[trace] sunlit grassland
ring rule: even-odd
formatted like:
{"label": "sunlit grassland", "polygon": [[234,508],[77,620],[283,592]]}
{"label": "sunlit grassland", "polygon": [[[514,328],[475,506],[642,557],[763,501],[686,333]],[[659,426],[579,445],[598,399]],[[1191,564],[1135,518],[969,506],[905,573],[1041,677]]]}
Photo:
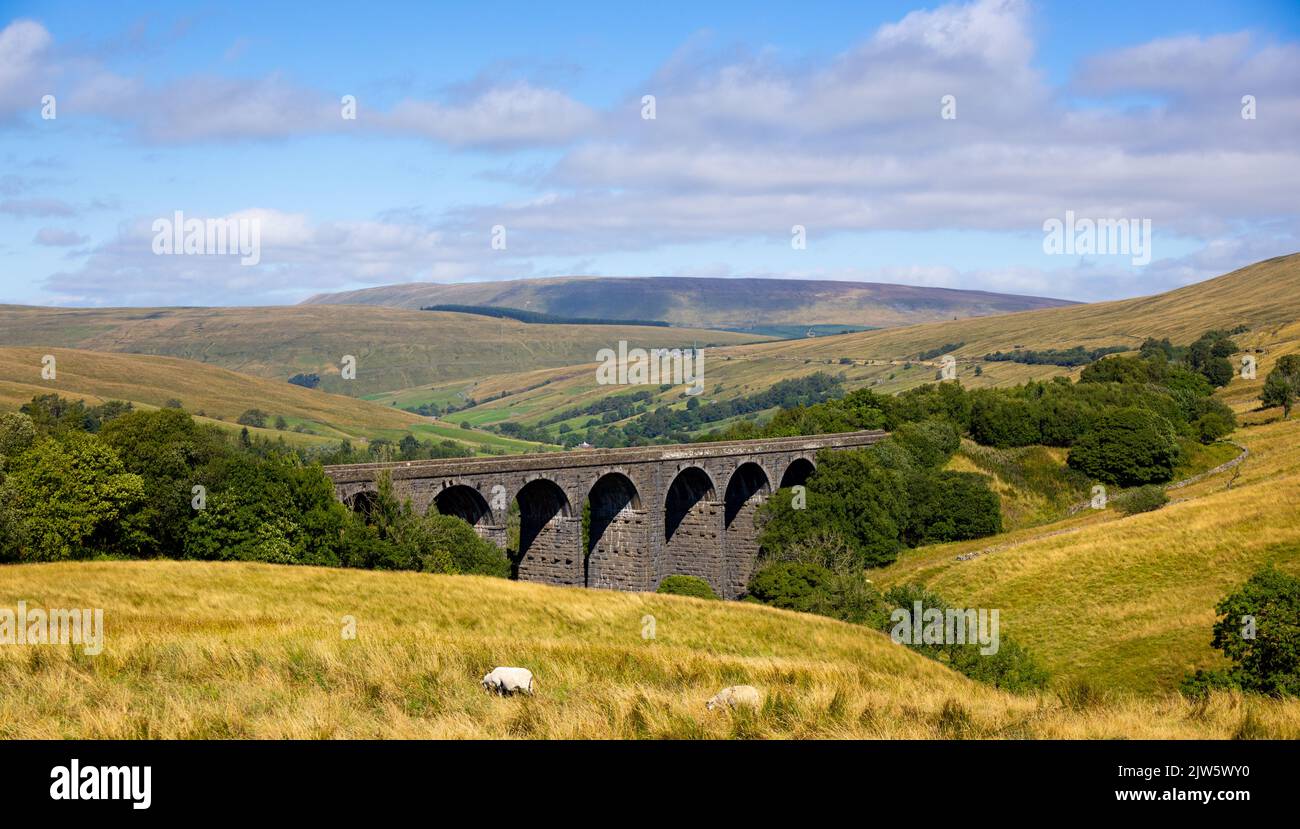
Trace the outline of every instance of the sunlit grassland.
{"label": "sunlit grassland", "polygon": [[[106,646],[94,657],[73,646],[0,646],[0,738],[215,738],[512,737],[535,738],[1152,738],[1300,736],[1300,705],[1222,694],[1201,705],[1170,695],[1009,694],[972,682],[864,627],[742,603],[545,586],[474,577],[338,570],[253,564],[155,561],[7,565],[0,580],[0,607],[101,607],[105,612]],[[484,672],[501,664],[528,666],[538,678],[535,698],[498,698],[484,693],[477,683]],[[759,686],[766,700],[758,711],[707,712],[703,703],[720,688],[737,682]],[[356,639],[343,639],[344,616],[355,617]]]}
{"label": "sunlit grassland", "polygon": [[[211,365],[176,358],[67,349],[0,347],[0,410],[15,410],[40,395],[53,393],[94,406],[109,400],[126,400],[141,408],[160,408],[178,400],[188,412],[228,430],[241,430],[236,421],[248,409],[259,409],[268,415],[266,428],[250,427],[250,434],[284,440],[292,446],[312,446],[349,440],[356,445],[378,437],[396,441],[407,434],[438,439],[452,438],[470,449],[503,449],[507,451],[529,451],[539,445],[442,423],[388,406],[279,381],[267,380]],[[41,379],[42,360],[48,354],[56,358],[54,379]],[[276,417],[284,417],[286,429],[273,429]]]}
{"label": "sunlit grassland", "polygon": [[[1099,686],[1144,691],[1171,690],[1189,670],[1221,666],[1221,656],[1209,646],[1216,602],[1268,562],[1292,573],[1300,573],[1300,419],[1238,430],[1232,437],[1251,451],[1240,469],[1219,473],[1191,486],[1170,491],[1172,503],[1156,511],[1126,517],[1113,508],[1101,512],[1089,510],[1067,521],[988,539],[924,548],[904,555],[898,562],[872,576],[882,586],[918,580],[961,606],[1000,608],[1003,630],[1026,644],[1062,680],[1086,680]],[[958,562],[957,555],[990,549],[972,560]]]}

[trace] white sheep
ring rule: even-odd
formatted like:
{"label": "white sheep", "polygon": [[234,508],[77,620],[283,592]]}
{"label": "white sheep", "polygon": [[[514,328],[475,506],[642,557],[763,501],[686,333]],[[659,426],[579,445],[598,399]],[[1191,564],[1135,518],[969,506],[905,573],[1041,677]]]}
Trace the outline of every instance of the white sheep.
{"label": "white sheep", "polygon": [[505,696],[520,692],[532,695],[535,688],[535,684],[532,672],[525,668],[513,667],[497,667],[484,676],[481,683],[484,689]]}
{"label": "white sheep", "polygon": [[706,708],[711,711],[721,706],[732,708],[740,706],[759,707],[762,702],[762,695],[755,687],[748,685],[739,685],[724,688],[706,702]]}

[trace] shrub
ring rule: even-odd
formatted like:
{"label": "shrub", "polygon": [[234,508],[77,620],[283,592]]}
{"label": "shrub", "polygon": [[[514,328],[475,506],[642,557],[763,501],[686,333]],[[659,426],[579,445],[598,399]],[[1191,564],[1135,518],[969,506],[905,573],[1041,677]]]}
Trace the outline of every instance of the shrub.
{"label": "shrub", "polygon": [[1082,436],[1070,451],[1067,464],[1093,478],[1107,483],[1127,486],[1169,481],[1181,454],[1172,425],[1162,417],[1147,409],[1135,407],[1108,410],[1100,416],[1094,428]]}
{"label": "shrub", "polygon": [[[997,651],[988,655],[981,653],[982,645],[967,638],[965,643],[945,643],[915,644],[910,640],[906,646],[942,663],[973,679],[1014,692],[1045,688],[1049,676],[1027,649],[999,633]],[[951,607],[944,599],[920,585],[908,584],[891,588],[884,596],[884,604],[887,611],[881,630],[890,634],[904,613],[910,625],[925,625],[923,621],[914,618],[916,602],[920,603],[923,614],[933,609],[944,613]]]}
{"label": "shrub", "polygon": [[919,466],[930,468],[942,467],[956,452],[960,448],[961,437],[957,427],[949,421],[934,419],[928,419],[920,422],[903,424],[893,432],[892,439],[908,451]]}
{"label": "shrub", "polygon": [[260,428],[265,427],[267,419],[270,416],[265,412],[255,408],[244,411],[237,419],[236,423],[240,425]]}
{"label": "shrub", "polygon": [[1125,493],[1115,500],[1117,508],[1126,515],[1131,515],[1158,509],[1168,503],[1169,499],[1163,487],[1156,485],[1147,485]]}
{"label": "shrub", "polygon": [[792,561],[774,561],[760,568],[751,579],[748,590],[750,596],[763,603],[781,608],[809,612],[815,607],[819,600],[818,592],[830,582],[832,575],[831,570],[816,564]]}
{"label": "shrub", "polygon": [[1216,412],[1209,412],[1199,417],[1193,425],[1194,431],[1198,440],[1203,444],[1211,444],[1230,434],[1235,426],[1225,417],[1221,414]]}
{"label": "shrub", "polygon": [[677,574],[666,577],[659,585],[656,591],[658,593],[693,597],[702,599],[717,600],[718,596],[714,592],[708,582],[701,578],[694,576]]}

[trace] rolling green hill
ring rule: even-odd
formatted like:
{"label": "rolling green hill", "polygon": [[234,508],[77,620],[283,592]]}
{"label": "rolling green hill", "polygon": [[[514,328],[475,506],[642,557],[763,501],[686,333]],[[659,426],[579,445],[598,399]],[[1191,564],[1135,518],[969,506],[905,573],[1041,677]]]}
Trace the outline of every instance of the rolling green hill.
{"label": "rolling green hill", "polygon": [[440,304],[491,305],[568,316],[664,320],[679,325],[740,330],[774,325],[893,326],[1072,304],[1061,300],[971,291],[876,283],[754,278],[648,277],[561,277],[557,278],[458,284],[414,283],[319,295],[306,300],[306,304],[346,304],[416,308]]}

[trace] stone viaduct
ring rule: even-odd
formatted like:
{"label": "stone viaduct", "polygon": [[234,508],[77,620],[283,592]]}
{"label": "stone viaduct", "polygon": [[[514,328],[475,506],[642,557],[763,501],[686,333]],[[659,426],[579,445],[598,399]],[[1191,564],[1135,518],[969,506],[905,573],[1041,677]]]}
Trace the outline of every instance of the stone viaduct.
{"label": "stone viaduct", "polygon": [[[733,599],[745,591],[758,552],[753,517],[758,506],[777,489],[801,484],[812,474],[818,450],[863,447],[885,438],[884,431],[868,431],[816,436],[613,449],[592,449],[508,456],[332,466],[324,470],[334,483],[338,499],[360,511],[376,495],[378,475],[390,472],[396,492],[422,514],[430,510],[463,518],[481,535],[505,549],[510,503],[518,502],[519,548],[512,558],[512,571],[518,579],[554,584],[650,592],[668,575],[685,574],[705,578],[720,596]],[[584,502],[591,504],[586,550],[583,543],[582,514]]]}

